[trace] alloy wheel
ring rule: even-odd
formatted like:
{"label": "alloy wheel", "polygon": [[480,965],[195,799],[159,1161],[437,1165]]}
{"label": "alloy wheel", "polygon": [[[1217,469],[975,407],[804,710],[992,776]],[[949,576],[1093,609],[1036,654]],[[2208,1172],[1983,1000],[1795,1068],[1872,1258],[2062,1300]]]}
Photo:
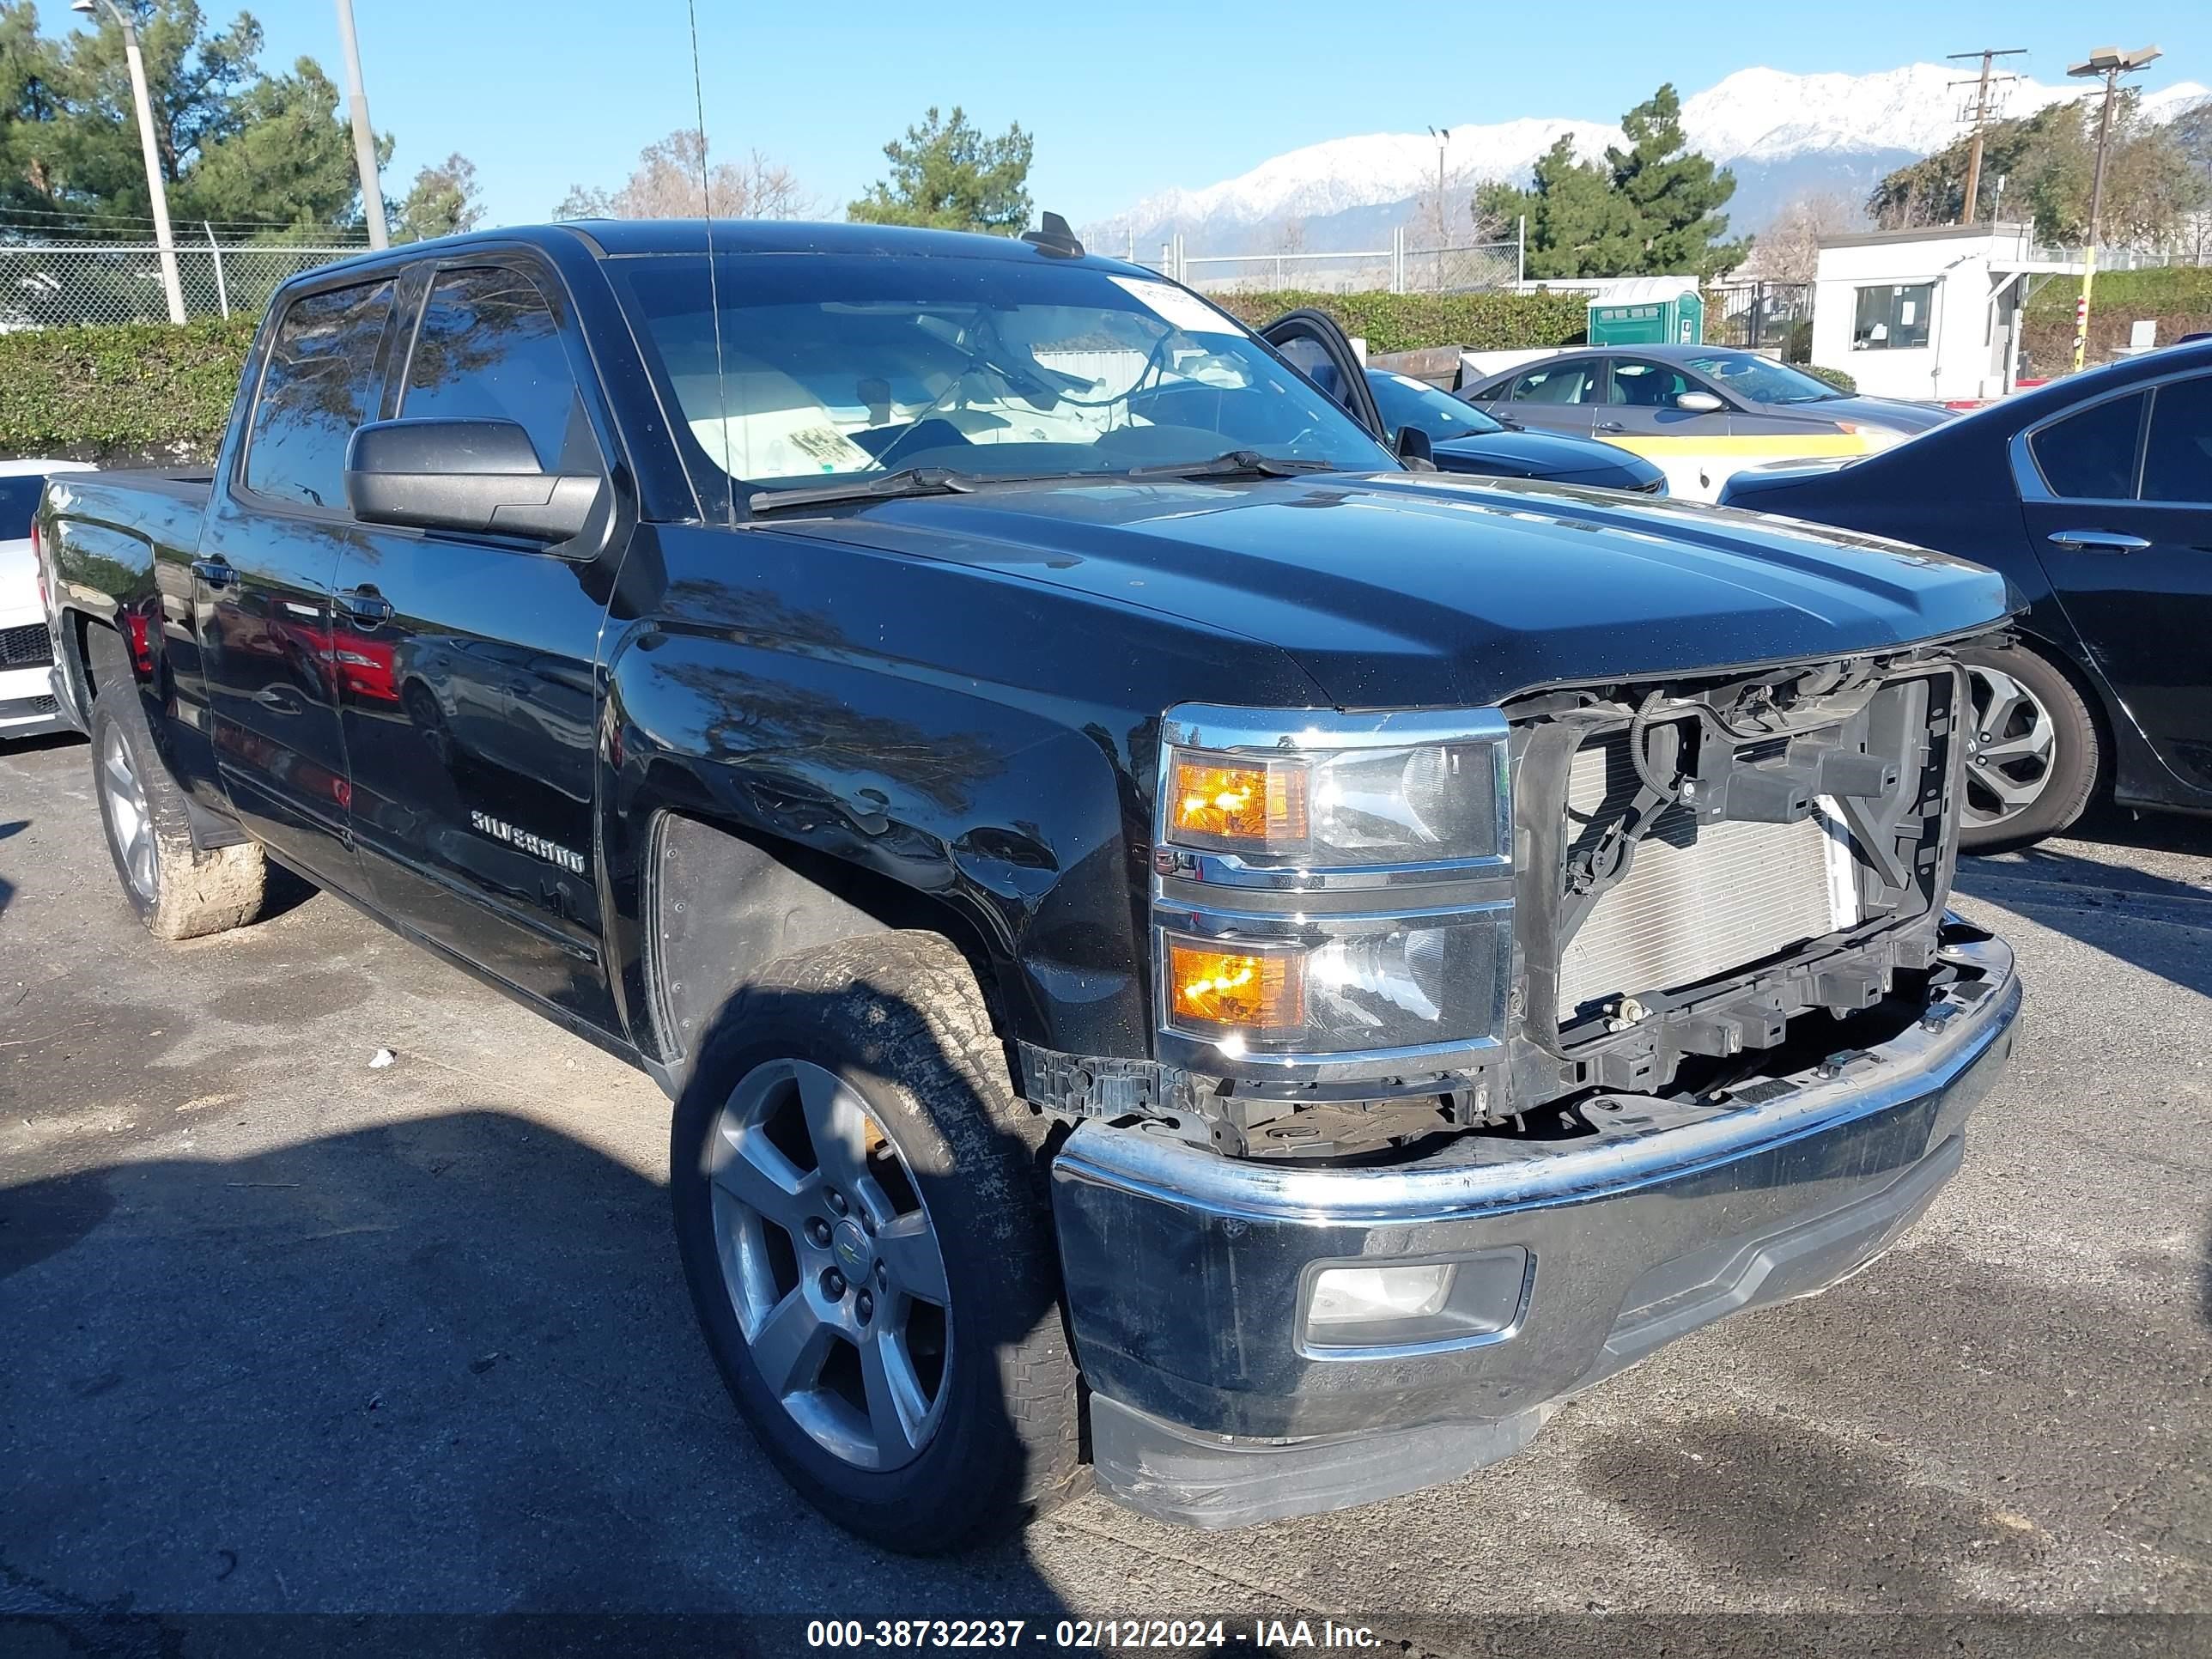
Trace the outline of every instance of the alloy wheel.
{"label": "alloy wheel", "polygon": [[158,900],[159,879],[156,842],[145,792],[121,732],[111,727],[106,735],[99,769],[99,784],[106,809],[106,823],[110,840],[132,890],[143,903],[150,907]]}
{"label": "alloy wheel", "polygon": [[1968,824],[1990,829],[2010,822],[2034,805],[2049,788],[2054,775],[2056,731],[2051,711],[2024,682],[2001,670],[1977,663],[1966,665],[1972,721],[1967,733],[1966,790],[1962,815]]}
{"label": "alloy wheel", "polygon": [[885,1472],[912,1462],[938,1429],[950,1389],[951,1330],[947,1277],[939,1241],[906,1162],[856,1091],[827,1068],[804,1060],[776,1060],[758,1065],[739,1080],[718,1116],[708,1147],[714,1237],[723,1279],[757,1370],[797,1425],[825,1450],[860,1468]]}

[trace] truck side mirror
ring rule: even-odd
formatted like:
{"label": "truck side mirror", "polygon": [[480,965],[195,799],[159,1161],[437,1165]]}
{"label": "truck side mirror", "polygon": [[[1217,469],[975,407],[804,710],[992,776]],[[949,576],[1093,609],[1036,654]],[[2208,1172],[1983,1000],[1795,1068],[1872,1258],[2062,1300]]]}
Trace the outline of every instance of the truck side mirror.
{"label": "truck side mirror", "polygon": [[349,445],[343,483],[353,516],[365,523],[514,537],[549,543],[568,540],[583,532],[594,515],[607,485],[599,474],[553,474],[544,470],[526,430],[515,422],[495,419],[401,419],[367,423],[356,431]]}

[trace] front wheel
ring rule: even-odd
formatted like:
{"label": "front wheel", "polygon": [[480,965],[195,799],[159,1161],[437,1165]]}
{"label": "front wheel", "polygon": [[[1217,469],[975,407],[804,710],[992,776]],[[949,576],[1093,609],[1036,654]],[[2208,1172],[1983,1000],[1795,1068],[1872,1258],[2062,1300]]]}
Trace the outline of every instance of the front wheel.
{"label": "front wheel", "polygon": [[671,1187],[680,1254],[698,1318],[729,1391],[773,1461],[805,1498],[844,1528],[896,1551],[939,1553],[1009,1527],[1070,1492],[1078,1470],[1077,1377],[1060,1323],[1054,1239],[1042,1183],[1041,1125],[1015,1096],[974,974],[955,948],[933,933],[899,933],[842,943],[770,965],[741,994],[706,1043],[674,1115]]}
{"label": "front wheel", "polygon": [[1960,653],[1969,691],[1965,797],[1961,811],[1960,846],[1966,852],[1989,852],[2019,847],[2062,831],[2081,817],[2096,787],[2102,759],[2099,728],[2072,680],[2055,665],[2025,646],[1969,648]]}

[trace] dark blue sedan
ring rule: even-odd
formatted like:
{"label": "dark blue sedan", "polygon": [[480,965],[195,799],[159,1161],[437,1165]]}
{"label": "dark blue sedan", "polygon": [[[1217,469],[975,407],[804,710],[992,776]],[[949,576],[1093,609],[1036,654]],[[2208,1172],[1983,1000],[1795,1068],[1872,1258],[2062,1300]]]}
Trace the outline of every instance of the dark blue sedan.
{"label": "dark blue sedan", "polygon": [[1405,427],[1417,428],[1430,438],[1436,465],[1443,471],[1543,480],[1666,495],[1665,475],[1655,463],[1613,445],[1594,440],[1531,431],[1499,421],[1460,398],[1413,378],[1383,370],[1369,369],[1366,378],[1394,447]]}

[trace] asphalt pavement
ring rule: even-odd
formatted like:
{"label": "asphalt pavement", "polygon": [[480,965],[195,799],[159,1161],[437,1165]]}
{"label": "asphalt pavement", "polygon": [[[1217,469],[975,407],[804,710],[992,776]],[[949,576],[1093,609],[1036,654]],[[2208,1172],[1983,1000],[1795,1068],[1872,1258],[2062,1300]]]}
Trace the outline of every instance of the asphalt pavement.
{"label": "asphalt pavement", "polygon": [[[1966,866],[1958,908],[2015,943],[2030,999],[2017,1060],[1973,1121],[1964,1171],[1898,1249],[1840,1288],[1702,1332],[1562,1410],[1524,1454],[1439,1490],[1336,1515],[1212,1535],[1159,1526],[1091,1496],[974,1559],[902,1560],[853,1542],[789,1496],[733,1413],[691,1323],[665,1216],[665,1103],[648,1081],[325,896],[305,893],[256,927],[173,947],[147,939],[122,899],[100,836],[83,744],[56,739],[0,750],[0,1613],[511,1612],[1087,1617],[1249,1610],[1286,1620],[1352,1616],[1419,1650],[1449,1650],[1454,1615],[1603,1614],[1589,1650],[1620,1651],[1628,1615],[1739,1614],[1747,1652],[1808,1615],[1931,1615],[1967,1630],[2018,1614],[2212,1613],[2212,824],[2108,816],[2087,836]],[[2166,1651],[2204,1642],[2209,1622],[2100,1626]]]}

